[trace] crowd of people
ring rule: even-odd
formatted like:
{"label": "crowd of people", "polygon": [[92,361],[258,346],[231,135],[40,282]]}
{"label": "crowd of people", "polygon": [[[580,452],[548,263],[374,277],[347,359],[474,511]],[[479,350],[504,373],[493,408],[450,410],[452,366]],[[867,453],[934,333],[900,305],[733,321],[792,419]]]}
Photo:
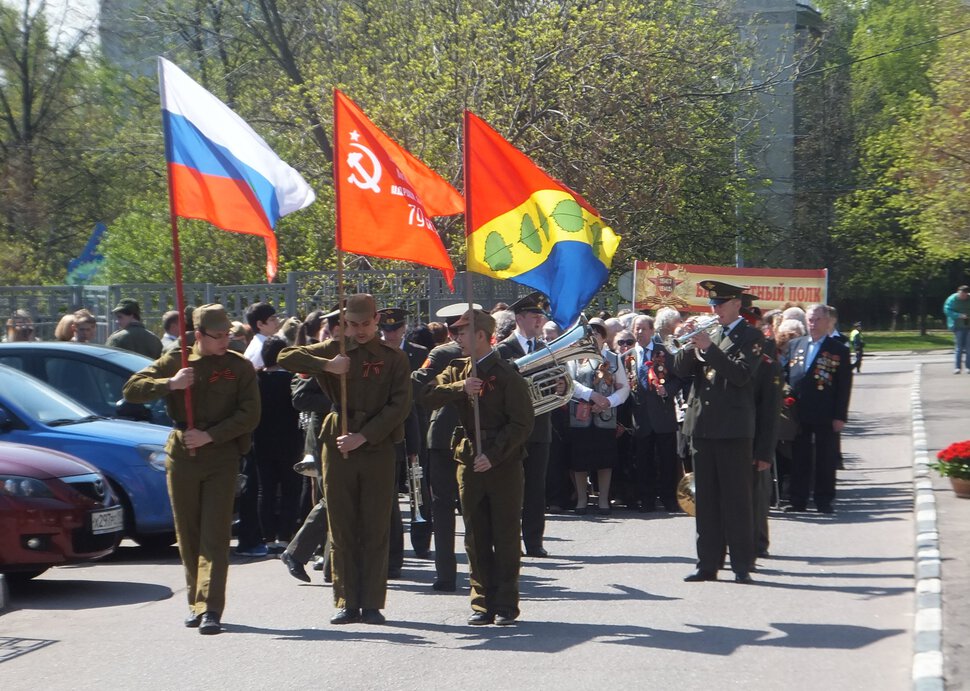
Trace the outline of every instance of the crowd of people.
{"label": "crowd of people", "polygon": [[[165,397],[175,425],[169,444],[169,486],[191,609],[185,624],[207,634],[220,632],[234,508],[238,515],[236,555],[255,558],[277,554],[290,575],[308,583],[308,563],[334,585],[335,623],[381,623],[388,579],[400,577],[407,531],[416,557],[435,560],[434,591],[454,592],[460,583],[455,551],[457,515],[462,515],[470,569],[472,624],[512,624],[518,616],[518,574],[521,556],[545,558],[545,514],[609,515],[615,511],[679,513],[678,486],[686,472],[694,472],[698,562],[688,581],[713,580],[728,558],[737,582],[751,582],[757,559],[769,555],[768,506],[787,498],[786,511],[834,513],[840,434],[846,421],[853,369],[861,371],[864,343],[859,323],[849,338],[838,332],[835,309],[821,304],[761,312],[743,288],[708,280],[712,315],[689,316],[667,307],[653,313],[590,314],[581,348],[570,349],[566,365],[570,394],[550,411],[534,415],[529,389],[516,367],[555,351],[562,331],[547,318],[549,304],[538,292],[486,312],[459,303],[439,311],[432,322],[407,328],[413,316],[398,308],[380,309],[369,295],[350,296],[343,307],[282,320],[271,303],[253,303],[236,322],[217,304],[186,311],[188,367],[182,368],[178,312],[165,314],[161,339],[143,327],[137,302],[124,298],[113,311],[118,327],[107,342],[152,357],[156,362],[130,379],[124,394],[133,403]],[[57,329],[64,340],[90,341],[94,316],[82,309]],[[399,493],[410,492],[411,509],[406,531]],[[18,317],[7,334],[29,331]]]}

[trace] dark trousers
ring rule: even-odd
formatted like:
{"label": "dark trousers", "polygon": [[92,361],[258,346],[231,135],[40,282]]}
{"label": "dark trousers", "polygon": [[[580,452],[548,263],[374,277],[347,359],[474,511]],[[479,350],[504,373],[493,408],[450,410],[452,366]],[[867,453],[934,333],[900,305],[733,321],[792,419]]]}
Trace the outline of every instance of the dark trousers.
{"label": "dark trousers", "polygon": [[527,457],[523,463],[524,479],[524,492],[522,502],[521,532],[526,551],[536,551],[542,548],[545,522],[545,511],[546,475],[549,457],[549,442],[529,442],[527,446]]}
{"label": "dark trousers", "polygon": [[667,509],[676,507],[676,488],[680,476],[676,448],[676,432],[664,433],[652,433],[635,438],[635,460],[638,495],[643,507],[653,509],[658,498]]}
{"label": "dark trousers", "polygon": [[568,407],[564,406],[551,412],[552,440],[549,449],[549,455],[546,476],[546,505],[562,508],[570,506],[574,487],[570,474],[568,463],[568,450],[567,443],[569,418]]}
{"label": "dark trousers", "polygon": [[230,546],[233,508],[239,465],[238,459],[208,459],[189,458],[182,460],[169,459],[167,463],[167,485],[172,506],[179,551],[186,579],[188,603],[194,614],[200,615],[207,611],[221,615],[224,610]]}
{"label": "dark trousers", "polygon": [[239,548],[249,548],[264,543],[260,525],[258,507],[259,485],[257,465],[251,451],[242,457],[241,464],[241,472],[247,478],[243,489],[239,496],[237,505],[238,517],[237,535]]}
{"label": "dark trousers", "polygon": [[395,461],[393,446],[382,445],[364,452],[357,450],[344,459],[335,445],[324,444],[323,482],[331,536],[334,597],[336,607],[382,609],[385,605],[387,582],[391,507],[396,504]]}
{"label": "dark trousers", "polygon": [[270,541],[289,541],[297,528],[297,517],[299,509],[300,495],[303,485],[303,477],[292,470],[292,465],[300,459],[298,455],[288,458],[281,458],[268,453],[256,453],[259,481],[258,498],[257,502],[259,521],[263,538]]}
{"label": "dark trousers", "polygon": [[521,559],[520,544],[520,521],[523,497],[523,468],[519,462],[507,461],[485,472],[475,472],[470,465],[459,464],[457,474],[466,533],[465,544],[470,566],[471,606],[474,611],[498,613],[513,617],[518,617],[519,590],[518,585]]}
{"label": "dark trousers", "polygon": [[328,527],[327,510],[325,502],[321,499],[311,510],[300,528],[287,547],[286,551],[297,561],[304,564],[309,561],[319,548],[323,547],[325,572],[329,571],[330,557],[330,548],[328,534]]}
{"label": "dark trousers", "polygon": [[451,449],[430,449],[430,476],[432,495],[432,505],[435,567],[437,580],[445,582],[454,582],[456,578],[456,559],[455,546],[456,524],[456,506],[458,497],[457,464]]}
{"label": "dark trousers", "polygon": [[753,475],[752,482],[753,516],[753,535],[756,554],[769,551],[769,536],[768,519],[773,485],[771,468],[764,470],[752,470]]}
{"label": "dark trousers", "polygon": [[835,497],[836,472],[839,449],[839,435],[832,428],[832,423],[828,421],[820,424],[814,424],[802,422],[800,432],[793,442],[793,458],[789,493],[791,505],[804,509],[812,493],[816,507],[830,505]]}
{"label": "dark trousers", "polygon": [[732,571],[747,573],[754,562],[753,531],[752,484],[751,473],[753,448],[751,439],[703,439],[693,438],[692,443],[694,460],[698,570],[717,572],[723,561],[726,548],[730,550]]}
{"label": "dark trousers", "polygon": [[395,481],[395,488],[390,509],[389,548],[388,573],[400,572],[403,567],[404,537],[403,519],[401,511],[398,493],[402,476],[402,464],[396,461],[394,465]]}

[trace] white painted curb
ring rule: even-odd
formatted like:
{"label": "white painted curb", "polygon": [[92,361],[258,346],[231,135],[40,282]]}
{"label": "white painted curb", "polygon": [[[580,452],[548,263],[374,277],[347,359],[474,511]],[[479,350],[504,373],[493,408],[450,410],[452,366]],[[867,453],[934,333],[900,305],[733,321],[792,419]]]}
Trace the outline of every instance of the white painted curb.
{"label": "white painted curb", "polygon": [[911,396],[913,459],[915,543],[915,598],[914,651],[912,673],[913,691],[944,691],[944,664],[942,648],[942,593],[941,564],[935,495],[932,486],[921,398],[921,384],[922,364],[915,367]]}

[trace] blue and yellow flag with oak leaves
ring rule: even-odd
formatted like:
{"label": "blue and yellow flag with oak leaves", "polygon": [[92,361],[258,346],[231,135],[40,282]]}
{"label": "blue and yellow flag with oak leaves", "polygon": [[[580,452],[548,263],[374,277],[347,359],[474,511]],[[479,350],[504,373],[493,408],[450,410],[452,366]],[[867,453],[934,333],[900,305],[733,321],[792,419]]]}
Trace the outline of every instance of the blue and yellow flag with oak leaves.
{"label": "blue and yellow flag with oak leaves", "polygon": [[553,319],[563,330],[572,325],[592,298],[606,282],[610,266],[620,240],[582,197],[545,173],[477,116],[465,111],[465,185],[468,270],[529,286],[548,295]]}

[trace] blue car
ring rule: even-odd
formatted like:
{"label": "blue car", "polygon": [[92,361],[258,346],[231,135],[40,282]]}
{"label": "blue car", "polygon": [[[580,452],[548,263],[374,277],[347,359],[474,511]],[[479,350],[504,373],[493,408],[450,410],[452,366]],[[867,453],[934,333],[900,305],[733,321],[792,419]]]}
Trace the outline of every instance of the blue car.
{"label": "blue car", "polygon": [[165,465],[167,458],[164,448],[170,429],[148,423],[103,418],[42,382],[13,368],[0,365],[0,440],[51,449],[75,456],[98,468],[107,478],[124,508],[126,533],[141,545],[157,546],[173,544],[175,539],[172,511],[167,491]]}
{"label": "blue car", "polygon": [[39,379],[102,417],[130,419],[171,426],[172,422],[161,399],[145,405],[132,404],[123,400],[122,391],[124,385],[132,374],[148,366],[152,360],[139,354],[102,345],[68,342],[0,342],[0,364],[15,368]]}

